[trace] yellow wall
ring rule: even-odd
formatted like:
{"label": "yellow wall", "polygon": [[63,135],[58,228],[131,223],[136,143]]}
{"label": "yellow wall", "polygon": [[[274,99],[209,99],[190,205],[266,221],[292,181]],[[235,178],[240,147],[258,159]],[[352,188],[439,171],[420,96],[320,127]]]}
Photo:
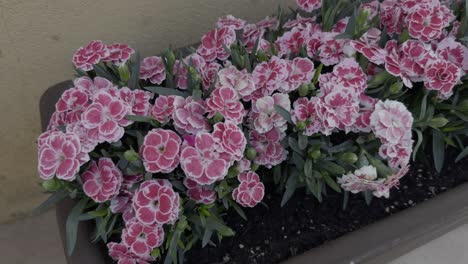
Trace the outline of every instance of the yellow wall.
{"label": "yellow wall", "polygon": [[103,0],[0,0],[0,176],[0,223],[25,215],[45,197],[38,186],[40,181],[37,175],[36,150],[35,140],[40,132],[38,102],[41,95],[49,86],[72,77],[71,56],[75,49],[94,39],[100,39],[108,43],[117,42],[127,43],[141,52],[142,56],[153,55],[169,46],[178,47],[197,42],[203,33],[210,29],[219,16],[230,14],[252,21],[257,20],[274,12],[279,4],[294,5],[294,0]]}

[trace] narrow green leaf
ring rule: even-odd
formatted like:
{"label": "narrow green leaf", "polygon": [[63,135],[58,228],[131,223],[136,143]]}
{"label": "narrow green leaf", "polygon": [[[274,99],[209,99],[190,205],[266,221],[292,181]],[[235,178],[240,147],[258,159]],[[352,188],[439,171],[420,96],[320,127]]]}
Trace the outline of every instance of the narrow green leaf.
{"label": "narrow green leaf", "polygon": [[246,221],[247,221],[247,217],[242,209],[235,203],[231,203],[231,204],[238,214]]}
{"label": "narrow green leaf", "polygon": [[156,93],[160,95],[172,95],[181,96],[185,98],[189,96],[189,94],[185,92],[178,90],[174,88],[170,88],[155,86],[148,86],[143,88],[151,92]]}
{"label": "narrow green leaf", "polygon": [[339,193],[341,193],[341,189],[333,179],[327,174],[324,174],[322,175],[327,185],[335,191]]}
{"label": "narrow green leaf", "polygon": [[298,178],[297,173],[293,173],[288,179],[286,183],[286,189],[283,195],[281,203],[281,206],[283,206],[287,203],[294,193],[297,187]]}
{"label": "narrow green leaf", "polygon": [[309,159],[307,159],[304,164],[304,173],[305,177],[313,177],[313,161]]}
{"label": "narrow green leaf", "polygon": [[298,145],[299,149],[304,150],[307,148],[308,144],[308,137],[302,133],[300,131],[298,134]]}
{"label": "narrow green leaf", "polygon": [[438,130],[433,130],[432,144],[433,154],[433,158],[436,171],[440,173],[443,167],[444,161],[445,151],[444,136],[442,132]]}
{"label": "narrow green leaf", "polygon": [[423,140],[423,136],[422,132],[418,129],[414,129],[417,135],[417,141],[413,150],[412,156],[412,160],[415,161],[417,153],[420,147]]}
{"label": "narrow green leaf", "polygon": [[56,205],[57,203],[61,201],[66,197],[68,196],[68,192],[64,189],[61,189],[56,192],[52,193],[49,197],[36,208],[33,210],[32,214],[35,215],[39,215],[45,212]]}
{"label": "narrow green leaf", "polygon": [[66,236],[67,252],[68,256],[71,256],[73,252],[76,242],[79,221],[79,217],[82,213],[88,202],[88,198],[84,198],[77,203],[70,212],[70,213],[67,218],[66,223]]}
{"label": "narrow green leaf", "polygon": [[274,105],[275,111],[281,115],[288,123],[292,124],[292,122],[290,112],[283,108],[282,106],[278,105]]}
{"label": "narrow green leaf", "polygon": [[294,138],[292,137],[288,137],[288,143],[292,150],[297,153],[301,154],[303,152],[299,146],[299,145],[298,141]]}
{"label": "narrow green leaf", "polygon": [[458,162],[459,161],[468,155],[468,145],[467,147],[463,149],[457,157],[456,156],[455,162]]}
{"label": "narrow green leaf", "polygon": [[211,241],[211,237],[213,233],[213,230],[208,229],[207,228],[204,232],[202,240],[202,248],[203,248]]}
{"label": "narrow green leaf", "polygon": [[137,89],[139,85],[138,85],[140,74],[140,56],[139,52],[136,52],[135,55],[134,59],[132,62],[130,78],[128,82],[128,87],[131,89]]}
{"label": "narrow green leaf", "polygon": [[320,167],[334,175],[341,175],[345,173],[345,172],[344,168],[337,164],[333,162],[325,160],[319,162],[320,166]]}

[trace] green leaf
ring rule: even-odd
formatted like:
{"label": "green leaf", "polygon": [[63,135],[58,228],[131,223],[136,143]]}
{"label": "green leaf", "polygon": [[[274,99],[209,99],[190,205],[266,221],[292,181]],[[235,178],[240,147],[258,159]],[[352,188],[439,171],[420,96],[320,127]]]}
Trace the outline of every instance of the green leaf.
{"label": "green leaf", "polygon": [[35,215],[39,215],[45,212],[56,205],[57,203],[61,201],[66,197],[68,196],[68,192],[64,189],[60,189],[52,194],[43,202],[36,208],[33,210],[32,214]]}
{"label": "green leaf", "polygon": [[420,114],[419,117],[419,121],[425,120],[424,119],[426,114],[427,104],[427,98],[429,94],[429,92],[426,92],[424,96],[423,97],[421,104]]}
{"label": "green leaf", "polygon": [[433,128],[439,128],[443,127],[450,121],[443,117],[435,117],[437,118],[432,118],[428,123],[429,126]]}
{"label": "green leaf", "polygon": [[319,162],[321,168],[333,174],[334,175],[341,175],[345,173],[345,172],[344,168],[333,162],[325,160]]}
{"label": "green leaf", "polygon": [[292,124],[292,122],[290,112],[283,108],[282,106],[278,105],[274,105],[274,107],[275,111],[281,115],[288,123]]}
{"label": "green leaf", "polygon": [[287,203],[294,193],[297,187],[298,179],[297,173],[293,173],[288,179],[286,183],[286,189],[283,195],[281,203],[281,206],[283,206]]}
{"label": "green leaf", "polygon": [[304,173],[305,177],[313,177],[313,161],[309,159],[307,159],[304,164]]}
{"label": "green leaf", "polygon": [[423,136],[422,132],[418,129],[414,129],[417,135],[417,141],[413,150],[412,156],[412,160],[415,161],[417,153],[420,147],[423,140]]}
{"label": "green leaf", "polygon": [[128,87],[131,89],[137,89],[140,75],[140,56],[139,52],[136,52],[135,55],[134,59],[132,62],[130,78],[128,82]]}
{"label": "green leaf", "polygon": [[437,130],[433,130],[432,144],[433,154],[433,158],[436,171],[440,173],[442,169],[444,162],[445,151],[444,136],[442,132]]}
{"label": "green leaf", "polygon": [[299,146],[298,142],[295,138],[291,137],[288,137],[288,143],[292,150],[297,153],[302,154],[302,152],[303,152]]}
{"label": "green leaf", "polygon": [[302,133],[300,131],[298,134],[298,145],[299,149],[304,150],[307,148],[308,144],[308,137]]}
{"label": "green leaf", "polygon": [[246,221],[247,221],[247,217],[244,212],[237,204],[233,202],[232,204],[231,202],[231,205],[240,216]]}
{"label": "green leaf", "polygon": [[455,162],[458,162],[459,161],[468,155],[468,145],[467,147],[463,149],[457,157],[456,156]]}
{"label": "green leaf", "polygon": [[335,191],[339,193],[341,193],[341,189],[333,179],[327,174],[324,174],[322,175],[327,185]]}
{"label": "green leaf", "polygon": [[213,230],[209,229],[206,229],[204,232],[202,240],[202,248],[203,248],[211,241],[211,237],[213,233]]}
{"label": "green leaf", "polygon": [[70,212],[70,213],[67,218],[66,223],[66,236],[67,252],[68,256],[71,256],[73,252],[76,243],[78,226],[79,222],[79,218],[82,214],[88,202],[88,198],[84,198],[77,203]]}
{"label": "green leaf", "polygon": [[185,98],[189,96],[189,93],[175,89],[176,88],[170,88],[155,86],[148,86],[143,88],[151,92],[156,93],[160,95],[170,95],[181,96]]}
{"label": "green leaf", "polygon": [[155,124],[157,123],[157,120],[151,117],[147,116],[130,115],[126,115],[125,118],[125,119],[138,122],[142,122],[146,123]]}
{"label": "green leaf", "polygon": [[105,78],[109,80],[110,81],[114,82],[118,82],[118,80],[113,74],[108,72],[106,68],[101,65],[97,64],[96,64],[92,66],[97,76]]}

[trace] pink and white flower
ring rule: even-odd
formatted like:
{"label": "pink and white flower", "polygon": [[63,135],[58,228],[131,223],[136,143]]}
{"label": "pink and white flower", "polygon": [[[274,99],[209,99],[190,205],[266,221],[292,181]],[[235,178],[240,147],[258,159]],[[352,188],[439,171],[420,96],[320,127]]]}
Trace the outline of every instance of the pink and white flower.
{"label": "pink and white flower", "polygon": [[388,34],[400,34],[402,31],[403,17],[403,11],[399,3],[399,0],[384,0],[380,6],[380,19],[381,23],[387,30]]}
{"label": "pink and white flower", "polygon": [[250,99],[249,97],[256,89],[254,80],[251,74],[246,71],[245,69],[241,71],[237,70],[237,68],[231,65],[230,67],[219,70],[218,75],[217,81],[215,85],[216,88],[229,87],[234,89],[243,100],[247,101]]}
{"label": "pink and white flower", "polygon": [[225,50],[224,46],[229,47],[235,42],[236,38],[235,32],[234,28],[230,27],[225,27],[221,28],[216,28],[207,33],[202,37],[200,46],[198,47],[197,52],[200,55],[207,61],[213,61],[216,59],[225,60],[229,57],[229,53]]}
{"label": "pink and white flower", "polygon": [[221,180],[227,175],[228,170],[231,165],[231,155],[224,152],[215,138],[211,134],[205,133],[198,133],[195,138],[194,146],[187,141],[183,144],[181,154],[181,167],[188,178],[201,185],[208,185]]}
{"label": "pink and white flower", "polygon": [[149,180],[142,183],[136,192],[133,201],[133,207],[136,213],[136,217],[142,224],[149,225],[153,225],[173,224],[178,219],[180,198],[178,193],[173,190],[172,185],[167,179],[158,179],[156,180]]}
{"label": "pink and white flower", "polygon": [[122,125],[128,125],[128,121],[123,117],[128,113],[128,109],[123,101],[114,97],[109,93],[105,91],[99,91],[95,96],[93,103],[86,108],[82,115],[83,126],[88,129],[94,130],[98,133],[100,142],[116,142],[123,136],[124,132]]}
{"label": "pink and white flower", "polygon": [[106,61],[104,62],[110,61],[117,65],[124,64],[128,61],[133,53],[136,51],[127,45],[128,44],[115,43],[111,45],[108,45],[107,47],[109,51],[109,55],[106,57],[102,58],[102,61]]}
{"label": "pink and white flower", "polygon": [[293,105],[293,109],[291,112],[291,118],[294,124],[297,125],[302,121],[305,125],[304,135],[310,136],[320,131],[321,129],[321,122],[318,118],[316,111],[316,105],[320,103],[317,97],[312,97],[310,100],[304,97],[301,97],[295,101]]}
{"label": "pink and white flower", "polygon": [[377,176],[377,171],[375,167],[368,165],[370,166],[364,166],[359,169],[355,170],[353,173],[349,173],[337,179],[338,184],[345,190],[355,194],[360,192],[367,191],[372,191],[376,190],[378,186],[384,183],[384,178],[378,179]]}
{"label": "pink and white flower", "polygon": [[49,131],[42,133],[38,140],[38,168],[40,177],[45,180],[50,179],[55,175],[57,178],[69,181],[74,180],[79,170],[80,165],[89,160],[88,154],[82,153],[80,139],[73,133],[65,133],[58,131],[52,132]]}
{"label": "pink and white flower", "polygon": [[82,175],[83,186],[83,190],[88,197],[92,198],[96,202],[101,203],[112,199],[116,197],[119,193],[122,181],[122,172],[118,169],[110,158],[100,158],[98,162],[92,161],[89,167]]}
{"label": "pink and white flower", "polygon": [[218,113],[222,115],[226,121],[230,121],[236,124],[242,123],[243,118],[246,113],[244,106],[241,102],[239,97],[237,93],[233,88],[227,87],[220,87],[222,88],[217,88],[212,92],[210,96],[206,101],[206,108],[208,113],[208,117],[211,118]]}
{"label": "pink and white flower", "polygon": [[111,242],[107,244],[107,246],[109,251],[109,255],[113,260],[117,261],[117,264],[148,264],[151,262],[155,260],[151,255],[142,256],[138,256],[133,253],[129,248],[128,246],[123,243],[119,243]]}
{"label": "pink and white flower", "polygon": [[460,81],[461,75],[461,70],[454,64],[449,61],[437,59],[432,61],[426,65],[426,76],[424,82],[425,88],[430,90],[434,90],[438,91],[440,97],[447,98],[451,96],[453,92],[453,87]]}
{"label": "pink and white flower", "polygon": [[376,136],[381,139],[384,143],[397,144],[403,140],[411,137],[411,130],[413,122],[413,118],[411,114],[401,102],[389,100],[380,101],[375,105],[375,109],[370,118],[370,124],[373,131]]}
{"label": "pink and white flower", "polygon": [[297,5],[303,10],[307,12],[312,12],[312,11],[320,8],[322,4],[322,0],[296,0]]}
{"label": "pink and white flower", "polygon": [[254,129],[260,133],[265,133],[273,129],[273,128],[277,128],[281,131],[285,131],[287,128],[287,122],[276,110],[274,106],[277,105],[283,108],[289,112],[291,109],[291,105],[288,94],[277,93],[270,96],[266,96],[259,99],[255,101],[252,107],[251,118]]}
{"label": "pink and white flower", "polygon": [[455,40],[453,37],[447,37],[437,44],[437,48],[436,52],[438,56],[442,59],[449,61],[466,72],[468,72],[468,48]]}
{"label": "pink and white flower", "polygon": [[182,141],[178,135],[171,130],[157,129],[150,130],[145,137],[140,150],[141,155],[146,171],[154,173],[168,173],[174,170],[178,166],[179,162],[180,146]]}
{"label": "pink and white flower", "polygon": [[140,90],[131,90],[127,87],[123,87],[118,90],[120,98],[125,102],[128,108],[127,114],[130,115],[147,116],[150,108],[150,104],[149,100],[153,97],[152,93],[146,91]]}
{"label": "pink and white flower", "polygon": [[232,160],[238,161],[242,159],[246,147],[247,141],[244,134],[240,128],[234,123],[228,121],[223,123],[217,123],[214,125],[214,129],[212,133],[213,138],[217,141],[224,152],[229,154],[232,156]]}
{"label": "pink and white flower", "polygon": [[406,23],[408,27],[409,35],[414,38],[427,42],[438,38],[442,33],[442,29],[448,24],[444,20],[444,14],[440,8],[432,7],[429,5],[419,4],[414,9],[413,7],[405,18]]}
{"label": "pink and white flower", "polygon": [[293,60],[289,65],[288,69],[289,71],[287,80],[283,84],[279,91],[285,92],[289,92],[297,89],[301,84],[307,84],[311,82],[315,72],[313,63],[310,59],[297,57],[293,59]]}
{"label": "pink and white flower", "polygon": [[276,56],[273,56],[270,61],[261,63],[256,66],[252,73],[254,80],[257,89],[266,89],[270,94],[274,91],[281,87],[281,85],[288,77],[288,63],[287,61]]}
{"label": "pink and white flower", "polygon": [[230,27],[234,29],[235,30],[239,30],[243,28],[245,26],[246,22],[245,20],[238,18],[235,17],[231,15],[229,15],[219,18],[216,24],[217,28]]}
{"label": "pink and white flower", "polygon": [[174,105],[175,108],[172,116],[174,123],[175,128],[179,133],[184,134],[190,133],[191,134],[196,134],[200,132],[208,132],[210,129],[210,125],[206,117],[204,116],[207,112],[205,103],[201,100],[197,101],[191,97],[187,97],[184,102],[180,102],[180,104]]}
{"label": "pink and white flower", "polygon": [[216,199],[216,192],[211,188],[207,186],[201,185],[194,181],[188,178],[185,178],[183,182],[184,185],[187,189],[187,194],[190,198],[198,203],[206,204],[210,204],[214,202]]}
{"label": "pink and white flower", "polygon": [[86,77],[80,77],[73,80],[74,87],[78,89],[87,93],[90,99],[94,99],[97,92],[103,90],[103,91],[107,91],[116,89],[116,87],[113,83],[106,79],[101,77],[96,77],[93,79],[90,78],[85,76]]}
{"label": "pink and white flower", "polygon": [[141,61],[140,68],[140,79],[144,79],[144,80],[148,79],[152,84],[161,84],[166,78],[166,71],[165,66],[161,57],[157,56],[152,56],[150,57],[145,58]]}
{"label": "pink and white flower", "polygon": [[261,182],[259,176],[255,172],[249,171],[250,172],[245,172],[238,175],[238,179],[240,183],[238,187],[233,190],[232,196],[235,201],[241,205],[245,207],[253,207],[262,201],[264,196],[265,188],[263,183]]}
{"label": "pink and white flower", "polygon": [[337,77],[339,81],[343,86],[347,88],[351,88],[355,89],[356,93],[362,93],[367,87],[367,77],[355,59],[349,58],[344,60],[337,65],[333,69],[333,74]]}
{"label": "pink and white flower", "polygon": [[164,240],[164,231],[161,225],[156,224],[150,225],[145,225],[135,219],[128,222],[126,222],[125,229],[122,230],[122,243],[128,246],[131,252],[138,256],[148,256],[154,248],[161,246]]}
{"label": "pink and white flower", "polygon": [[255,24],[258,28],[265,29],[277,30],[279,26],[279,20],[275,17],[270,17],[268,16],[266,17]]}
{"label": "pink and white flower", "polygon": [[93,66],[101,61],[101,59],[108,57],[110,53],[108,48],[102,41],[94,40],[84,47],[81,47],[74,53],[72,61],[75,66],[80,69],[85,71],[89,71],[93,69]]}
{"label": "pink and white flower", "polygon": [[151,116],[161,123],[167,123],[170,119],[171,118],[174,111],[178,106],[179,105],[184,104],[185,102],[184,98],[179,96],[158,96],[155,100],[154,106],[152,107],[151,112]]}
{"label": "pink and white flower", "polygon": [[265,166],[267,168],[271,168],[281,163],[286,160],[288,155],[288,151],[282,146],[280,141],[284,135],[276,129],[274,129],[264,134],[261,134],[254,130],[249,133],[250,142],[256,151],[257,155],[254,161],[257,164]]}

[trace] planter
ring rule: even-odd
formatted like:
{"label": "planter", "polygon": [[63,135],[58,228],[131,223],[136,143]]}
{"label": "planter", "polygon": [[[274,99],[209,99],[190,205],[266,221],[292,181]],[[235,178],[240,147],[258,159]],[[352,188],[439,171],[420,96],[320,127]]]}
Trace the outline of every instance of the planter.
{"label": "planter", "polygon": [[[466,197],[468,190],[468,182],[430,200],[357,230],[283,262],[285,263],[296,264],[316,262],[325,264],[330,263],[385,263],[400,256],[413,249],[463,224],[468,222],[468,201]],[[80,224],[76,247],[72,256],[67,258],[68,263],[72,264],[85,263],[93,264],[112,263],[107,259],[105,250],[91,243],[90,239],[92,230],[86,222]],[[55,103],[63,91],[71,86],[71,81],[66,81],[49,88],[42,97],[40,102],[41,122],[43,129],[46,127]],[[67,215],[74,202],[70,200],[64,200],[57,207],[57,219],[62,240],[65,246],[65,224]]]}

